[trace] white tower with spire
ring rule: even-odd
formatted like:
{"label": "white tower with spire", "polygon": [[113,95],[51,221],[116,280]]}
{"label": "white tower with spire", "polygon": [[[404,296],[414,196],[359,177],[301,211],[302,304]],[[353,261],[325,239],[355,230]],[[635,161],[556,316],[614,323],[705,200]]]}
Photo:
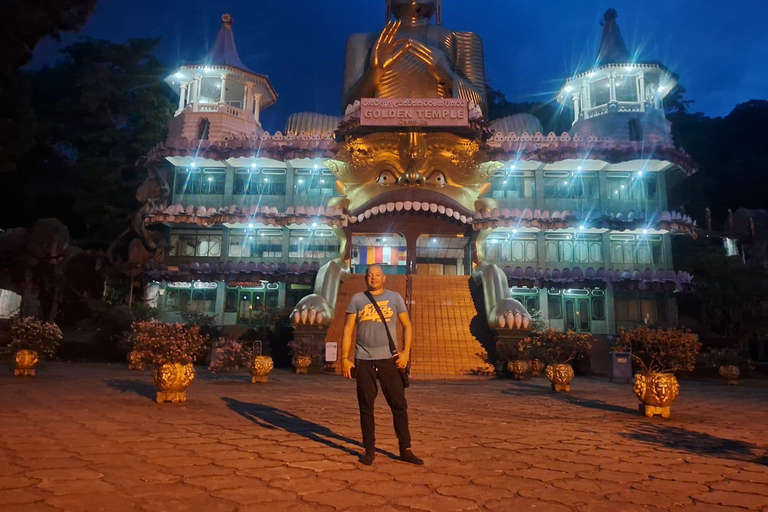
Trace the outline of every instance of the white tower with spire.
{"label": "white tower with spire", "polygon": [[626,46],[616,22],[617,11],[609,8],[604,14],[602,39],[595,64],[592,68],[567,79],[558,94],[557,101],[571,107],[574,114],[572,134],[580,133],[584,138],[592,134],[598,137],[626,141],[660,142],[671,145],[670,123],[666,120],[662,100],[677,83],[674,74],[658,62],[638,62]]}
{"label": "white tower with spire", "polygon": [[236,48],[232,29],[233,21],[229,13],[221,17],[222,25],[214,44],[204,62],[197,64],[183,65],[174,73],[167,77],[166,81],[179,95],[178,108],[169,126],[169,139],[209,140],[218,141],[234,138],[255,138],[263,132],[259,118],[261,110],[275,103],[277,96],[267,76],[253,72],[242,63]]}

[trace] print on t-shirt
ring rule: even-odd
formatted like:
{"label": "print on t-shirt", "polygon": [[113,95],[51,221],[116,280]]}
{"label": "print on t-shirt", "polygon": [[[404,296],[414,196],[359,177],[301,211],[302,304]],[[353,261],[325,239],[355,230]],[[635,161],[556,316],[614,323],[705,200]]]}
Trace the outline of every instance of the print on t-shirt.
{"label": "print on t-shirt", "polygon": [[[358,313],[358,322],[370,321],[381,322],[381,318],[373,305],[369,303]],[[394,313],[392,309],[388,306],[389,300],[378,302],[377,303],[384,317],[387,321],[393,317]]]}

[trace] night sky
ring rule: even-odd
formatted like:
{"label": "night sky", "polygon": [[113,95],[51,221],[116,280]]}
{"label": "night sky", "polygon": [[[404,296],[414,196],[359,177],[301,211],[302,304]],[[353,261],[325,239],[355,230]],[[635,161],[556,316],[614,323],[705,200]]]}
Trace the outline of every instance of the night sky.
{"label": "night sky", "polygon": [[[598,23],[607,7],[618,9],[618,23],[630,50],[639,53],[639,60],[657,59],[679,74],[687,91],[686,98],[695,102],[691,109],[712,116],[726,115],[738,103],[753,99],[768,99],[768,29],[768,3],[764,0],[651,0],[643,2],[624,0],[524,2],[520,0],[443,0],[443,24],[450,29],[478,32],[484,42],[487,79],[491,86],[504,92],[511,101],[551,101],[564,77],[594,60],[602,29]],[[216,37],[224,11],[233,15],[236,42],[242,61],[254,71],[268,75],[279,96],[278,103],[263,112],[262,121],[268,131],[282,130],[287,117],[293,112],[308,111],[339,115],[345,39],[351,33],[381,30],[384,23],[385,0],[129,0],[99,0],[95,12],[82,31],[82,35],[118,41],[141,37],[162,37],[157,56],[170,67],[202,60]],[[59,45],[49,39],[37,46],[32,68],[55,59]],[[73,42],[77,36],[66,36],[63,43]]]}

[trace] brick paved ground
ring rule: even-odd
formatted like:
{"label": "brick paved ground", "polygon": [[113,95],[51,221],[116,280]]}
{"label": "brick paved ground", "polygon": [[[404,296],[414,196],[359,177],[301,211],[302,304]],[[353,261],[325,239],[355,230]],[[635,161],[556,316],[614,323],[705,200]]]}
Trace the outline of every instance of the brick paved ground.
{"label": "brick paved ground", "polygon": [[213,377],[200,370],[185,405],[154,404],[154,387],[149,372],[130,372],[122,365],[49,363],[41,367],[36,378],[14,378],[7,369],[0,374],[0,505],[2,511],[192,510],[209,511],[254,510],[283,511],[379,510],[622,511],[768,511],[768,387],[765,381],[748,381],[735,388],[715,382],[682,382],[682,395],[673,408],[672,420],[640,418],[630,386],[577,377],[571,395],[551,395],[544,380],[416,383],[409,391],[415,452],[425,457],[426,467],[415,467],[393,460],[389,455],[396,445],[388,412],[381,396],[378,414],[380,453],[373,467],[361,467],[356,461],[359,438],[353,383],[332,375],[299,376],[275,370],[268,385],[251,385],[244,375]]}

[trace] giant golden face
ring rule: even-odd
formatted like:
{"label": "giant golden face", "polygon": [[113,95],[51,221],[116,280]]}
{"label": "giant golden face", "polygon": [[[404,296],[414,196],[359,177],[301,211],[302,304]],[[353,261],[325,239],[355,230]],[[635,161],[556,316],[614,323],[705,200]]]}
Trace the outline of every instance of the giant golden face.
{"label": "giant golden face", "polygon": [[476,211],[495,206],[491,199],[481,199],[490,187],[490,177],[503,164],[488,161],[486,152],[482,150],[480,142],[447,133],[402,133],[389,132],[349,138],[342,146],[336,158],[325,162],[337,179],[337,188],[344,197],[334,198],[333,205],[346,208],[351,215],[358,215],[372,208],[391,203],[403,203],[407,206],[413,203],[436,205],[440,210],[449,209],[469,217],[474,216]]}

